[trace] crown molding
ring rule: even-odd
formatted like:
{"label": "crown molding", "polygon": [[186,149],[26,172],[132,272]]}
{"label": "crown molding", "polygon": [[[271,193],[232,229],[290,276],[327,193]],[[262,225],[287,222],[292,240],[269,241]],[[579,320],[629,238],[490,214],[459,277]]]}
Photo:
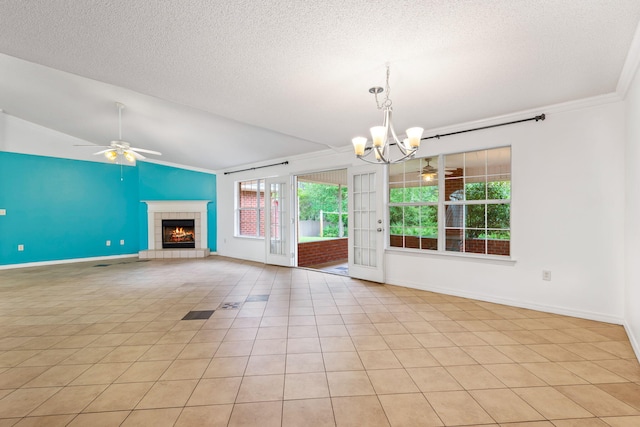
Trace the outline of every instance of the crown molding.
{"label": "crown molding", "polygon": [[640,23],[639,23],[631,43],[616,89],[616,93],[624,99],[633,81],[635,75],[640,65]]}
{"label": "crown molding", "polygon": [[180,164],[154,159],[148,158],[141,162],[156,164],[163,166],[171,167],[181,169],[198,172],[217,175],[220,172],[213,170],[199,167],[191,166]]}

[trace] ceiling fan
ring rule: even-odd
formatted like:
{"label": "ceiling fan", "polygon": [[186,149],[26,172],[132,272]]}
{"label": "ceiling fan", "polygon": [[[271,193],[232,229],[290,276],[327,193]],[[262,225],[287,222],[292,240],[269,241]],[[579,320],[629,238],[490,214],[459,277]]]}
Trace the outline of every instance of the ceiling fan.
{"label": "ceiling fan", "polygon": [[139,153],[144,153],[156,155],[161,155],[161,152],[133,147],[127,142],[122,140],[122,122],[121,113],[125,106],[119,102],[115,102],[116,106],[118,109],[118,124],[119,130],[118,139],[111,141],[110,145],[101,147],[108,147],[105,149],[92,154],[97,155],[103,154],[108,160],[115,161],[120,156],[125,158],[129,163],[134,163],[138,160],[146,159],[146,157]]}
{"label": "ceiling fan", "polygon": [[[426,158],[424,159],[427,163],[427,165],[423,167],[420,173],[421,178],[425,181],[429,182],[437,178],[438,173],[438,169],[430,165],[431,158]],[[452,171],[457,168],[444,168],[444,175],[452,175],[453,173]]]}

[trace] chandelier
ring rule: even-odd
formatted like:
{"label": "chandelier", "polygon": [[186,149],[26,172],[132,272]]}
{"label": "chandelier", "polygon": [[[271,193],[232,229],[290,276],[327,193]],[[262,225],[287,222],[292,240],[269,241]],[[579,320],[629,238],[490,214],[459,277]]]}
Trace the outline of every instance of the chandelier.
{"label": "chandelier", "polygon": [[[393,126],[392,119],[392,102],[389,97],[390,91],[389,81],[390,69],[387,64],[386,77],[386,88],[378,87],[373,87],[369,89],[370,93],[374,94],[376,101],[377,108],[384,113],[383,125],[370,128],[370,132],[372,137],[372,142],[369,146],[367,138],[363,137],[357,137],[352,139],[355,153],[358,158],[369,163],[397,163],[405,161],[414,157],[419,148],[422,135],[424,129],[420,127],[413,127],[406,130],[406,137],[401,141],[398,137]],[[392,160],[390,146],[396,146],[399,150],[400,157]],[[377,95],[386,91],[384,99],[381,103]],[[369,157],[373,151],[375,159]]]}

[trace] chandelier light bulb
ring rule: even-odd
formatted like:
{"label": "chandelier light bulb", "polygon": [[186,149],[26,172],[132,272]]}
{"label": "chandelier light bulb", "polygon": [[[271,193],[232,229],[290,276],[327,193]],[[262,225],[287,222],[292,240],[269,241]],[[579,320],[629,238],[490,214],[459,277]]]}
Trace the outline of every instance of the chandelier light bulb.
{"label": "chandelier light bulb", "polygon": [[420,142],[424,129],[420,127],[413,127],[406,130],[406,134],[408,138],[409,142],[408,148],[413,149],[418,149],[420,145]]}
{"label": "chandelier light bulb", "polygon": [[386,142],[385,139],[387,132],[387,128],[384,126],[376,126],[371,128],[370,129],[370,130],[373,142],[373,146],[376,147],[383,147],[384,143]]}
{"label": "chandelier light bulb", "polygon": [[382,159],[383,149],[385,148],[381,147],[374,147],[373,149],[375,156],[376,160],[379,161]]}
{"label": "chandelier light bulb", "polygon": [[363,137],[356,137],[352,139],[352,142],[354,147],[355,155],[360,156],[364,155],[367,138]]}

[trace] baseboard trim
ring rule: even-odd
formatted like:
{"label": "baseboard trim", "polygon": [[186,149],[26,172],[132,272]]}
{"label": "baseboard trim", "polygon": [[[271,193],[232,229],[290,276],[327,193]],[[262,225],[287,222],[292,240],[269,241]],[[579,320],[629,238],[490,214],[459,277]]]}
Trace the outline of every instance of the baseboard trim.
{"label": "baseboard trim", "polygon": [[528,309],[544,312],[603,322],[620,325],[624,324],[623,318],[609,315],[601,313],[570,309],[571,308],[543,305],[524,302],[507,298],[496,297],[480,293],[468,292],[455,290],[448,288],[408,282],[398,283],[400,282],[385,283],[392,286],[397,285],[420,290],[473,299],[487,302]]}
{"label": "baseboard trim", "polygon": [[24,263],[16,264],[0,265],[0,270],[34,267],[54,265],[75,263],[97,261],[117,259],[126,258],[135,258],[139,257],[137,251],[136,253],[119,255],[107,256],[93,257],[57,260],[45,261]]}
{"label": "baseboard trim", "polygon": [[633,350],[634,350],[637,359],[640,364],[640,344],[636,339],[636,335],[632,332],[634,332],[631,327],[626,320],[625,320],[624,324],[623,324]]}

